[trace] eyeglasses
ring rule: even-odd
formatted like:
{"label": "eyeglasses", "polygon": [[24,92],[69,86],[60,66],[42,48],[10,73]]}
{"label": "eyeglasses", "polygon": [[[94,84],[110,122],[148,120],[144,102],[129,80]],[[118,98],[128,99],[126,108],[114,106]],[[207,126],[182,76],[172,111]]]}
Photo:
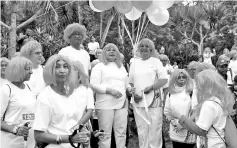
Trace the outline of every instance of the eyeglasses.
{"label": "eyeglasses", "polygon": [[81,34],[71,34],[70,38],[71,37],[76,38],[83,38],[83,35]]}
{"label": "eyeglasses", "polygon": [[31,71],[32,69],[33,68],[28,66],[26,67],[25,68],[26,71]]}

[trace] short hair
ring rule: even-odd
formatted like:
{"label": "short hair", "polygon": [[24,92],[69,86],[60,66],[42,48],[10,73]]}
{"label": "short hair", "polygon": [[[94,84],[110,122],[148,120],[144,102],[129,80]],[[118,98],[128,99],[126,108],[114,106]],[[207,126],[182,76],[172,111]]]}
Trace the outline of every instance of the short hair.
{"label": "short hair", "polygon": [[32,66],[33,64],[30,60],[24,57],[20,56],[15,56],[17,57],[13,57],[9,62],[6,68],[5,75],[6,79],[10,81],[11,82],[19,82],[24,81],[24,80],[26,73],[26,69],[25,71],[26,66]]}
{"label": "short hair", "polygon": [[193,61],[191,61],[188,65],[188,67],[187,65],[188,70],[193,69],[197,69],[197,68],[199,64],[199,62]]}
{"label": "short hair", "polygon": [[137,49],[140,53],[140,47],[139,49],[140,45],[140,44],[145,43],[147,43],[149,48],[151,49],[151,56],[153,57],[154,52],[155,48],[154,42],[151,40],[147,38],[143,38],[143,39],[139,41],[141,42],[139,42],[137,47],[139,48]]}
{"label": "short hair", "polygon": [[122,65],[122,61],[120,53],[116,45],[112,43],[108,43],[103,49],[102,56],[102,61],[101,62],[105,64],[106,66],[109,62],[106,57],[106,53],[105,55],[106,50],[110,48],[114,48],[116,53],[116,58],[115,62],[118,67],[120,68]]}
{"label": "short hair", "polygon": [[4,62],[8,64],[10,60],[9,59],[5,57],[1,57],[0,60],[1,63]]}
{"label": "short hair", "polygon": [[164,54],[160,54],[159,57],[159,58],[162,62],[164,60],[168,61],[169,60],[168,56]]}
{"label": "short hair", "polygon": [[197,67],[195,74],[196,75],[201,72],[207,69],[211,69],[215,71],[216,71],[216,69],[214,65],[204,62],[202,63],[200,63]]}
{"label": "short hair", "polygon": [[25,57],[29,59],[30,59],[30,56],[33,51],[37,49],[42,49],[42,47],[40,43],[38,41],[34,40],[31,40],[27,42],[21,47],[20,54],[20,55]]}
{"label": "short hair", "polygon": [[75,86],[75,82],[74,77],[75,79],[74,73],[72,71],[72,65],[70,60],[66,57],[61,55],[55,54],[56,55],[52,55],[48,60],[45,65],[44,69],[43,70],[43,76],[46,86],[51,85],[58,85],[56,84],[55,69],[57,61],[61,60],[65,61],[68,65],[69,70],[69,74],[67,82],[66,81],[65,86],[69,87],[69,90],[74,90]]}
{"label": "short hair", "polygon": [[182,73],[186,76],[187,76],[187,78],[185,86],[185,91],[187,92],[191,92],[193,89],[193,83],[191,78],[187,71],[186,71],[183,69],[175,69],[171,76],[169,83],[169,91],[172,95],[173,94],[177,93],[176,88],[177,84],[176,86],[178,76]]}
{"label": "short hair", "polygon": [[225,113],[231,113],[233,109],[234,101],[233,95],[229,89],[226,82],[221,75],[217,72],[211,69],[206,69],[198,74],[195,78],[196,85],[197,91],[197,98],[198,102],[197,111],[197,115],[199,115],[201,108],[201,107],[204,102],[212,97],[216,97],[220,100]]}
{"label": "short hair", "polygon": [[70,43],[70,41],[69,37],[75,32],[80,32],[83,36],[83,41],[86,37],[86,33],[87,29],[85,28],[86,27],[78,23],[71,23],[73,24],[69,24],[64,31],[64,40],[68,43]]}
{"label": "short hair", "polygon": [[[72,64],[74,68],[74,70],[78,75],[74,75],[76,76],[75,80],[76,78],[75,84],[76,82],[77,87],[78,86],[81,84],[85,86],[85,87],[89,87],[89,78],[85,72],[84,68],[81,62],[77,61],[73,62]],[[76,77],[78,76],[79,74],[80,78]]]}

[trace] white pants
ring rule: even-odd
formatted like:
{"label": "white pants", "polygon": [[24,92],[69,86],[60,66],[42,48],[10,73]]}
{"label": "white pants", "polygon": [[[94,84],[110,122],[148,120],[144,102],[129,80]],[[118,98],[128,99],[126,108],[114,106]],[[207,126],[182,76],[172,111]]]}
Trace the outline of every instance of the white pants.
{"label": "white pants", "polygon": [[99,129],[103,129],[104,131],[105,132],[110,134],[103,139],[99,141],[99,148],[110,148],[111,144],[111,135],[112,129],[113,127],[115,139],[117,148],[125,148],[126,137],[127,123],[127,117],[128,113],[127,108],[122,108],[124,109],[107,109],[109,110],[98,109],[96,110],[98,118]]}
{"label": "white pants", "polygon": [[[163,111],[162,107],[158,107],[156,108],[148,108],[148,113],[151,124],[149,125],[139,116],[135,110],[134,109],[134,114],[138,132],[139,143],[139,147],[142,148],[161,148],[162,146],[162,127],[163,115]],[[139,108],[140,113],[144,116],[145,116],[145,108],[141,107],[143,108]]]}

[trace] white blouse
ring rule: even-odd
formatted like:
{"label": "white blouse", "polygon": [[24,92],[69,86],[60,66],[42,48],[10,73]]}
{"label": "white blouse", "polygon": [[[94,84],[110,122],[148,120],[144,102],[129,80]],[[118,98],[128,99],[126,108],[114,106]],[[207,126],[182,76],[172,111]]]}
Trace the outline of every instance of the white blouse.
{"label": "white blouse", "polygon": [[[92,70],[90,82],[93,88],[95,89],[96,93],[96,97],[95,108],[98,109],[121,109],[124,105],[126,98],[126,88],[129,87],[128,80],[128,75],[124,67],[119,68],[114,62],[111,62],[106,65],[102,63],[97,64]],[[106,88],[109,88],[114,89],[118,91],[122,94],[122,97],[118,98],[118,99],[111,95],[104,93],[106,92]]]}

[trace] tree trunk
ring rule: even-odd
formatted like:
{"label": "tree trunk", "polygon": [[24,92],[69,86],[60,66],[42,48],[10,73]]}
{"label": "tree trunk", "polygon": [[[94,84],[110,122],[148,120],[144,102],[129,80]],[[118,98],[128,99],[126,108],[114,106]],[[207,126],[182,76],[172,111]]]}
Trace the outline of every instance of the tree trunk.
{"label": "tree trunk", "polygon": [[8,54],[8,58],[11,59],[11,58],[14,54],[16,51],[16,28],[17,30],[16,23],[16,19],[17,7],[17,3],[16,1],[12,1],[11,4],[11,19],[10,34],[10,39],[8,47],[9,47]]}
{"label": "tree trunk", "polygon": [[101,48],[104,46],[105,40],[107,36],[109,29],[115,16],[115,14],[112,14],[107,23],[107,25],[105,29],[101,40],[101,45],[100,43]]}
{"label": "tree trunk", "polygon": [[82,20],[83,20],[81,13],[82,9],[81,11],[81,6],[79,1],[75,1],[77,2],[75,3],[78,7],[78,16],[79,24],[82,24]]}
{"label": "tree trunk", "polygon": [[[100,15],[100,40],[102,40],[103,26],[103,20],[104,12],[101,12]],[[100,44],[101,47],[99,48],[102,48],[102,46]]]}

